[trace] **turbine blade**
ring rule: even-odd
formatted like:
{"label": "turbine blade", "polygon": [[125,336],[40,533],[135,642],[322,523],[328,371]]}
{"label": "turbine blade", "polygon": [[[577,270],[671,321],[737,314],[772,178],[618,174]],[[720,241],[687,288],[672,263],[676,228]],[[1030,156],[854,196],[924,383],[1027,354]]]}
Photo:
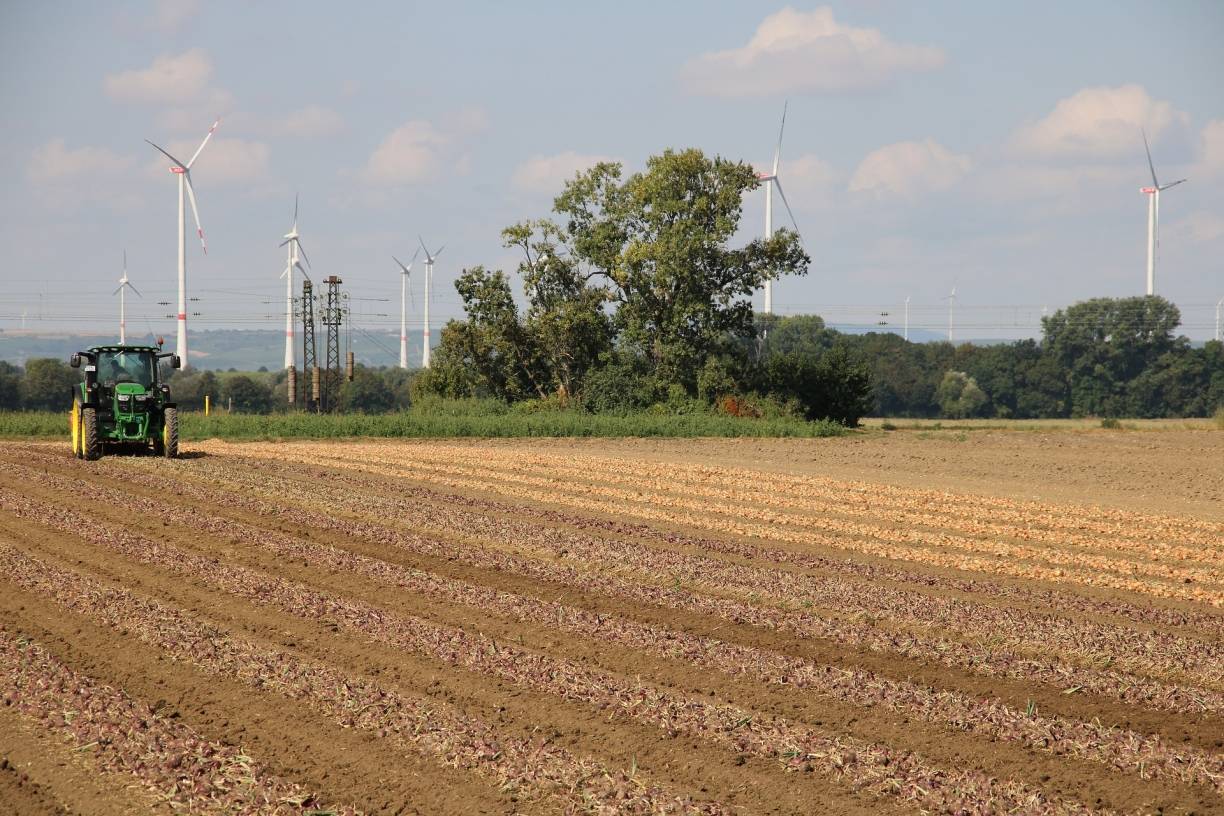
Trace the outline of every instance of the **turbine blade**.
{"label": "turbine blade", "polygon": [[412,266],[419,254],[420,250],[419,249],[414,251],[414,253],[408,264],[409,268]]}
{"label": "turbine blade", "polygon": [[1141,130],[1145,146],[1145,150],[1154,187],[1160,187],[1155,171],[1150,152],[1150,148],[1145,131]]}
{"label": "turbine blade", "polygon": [[307,256],[301,244],[300,239],[295,238],[294,240],[296,249],[301,255],[302,259],[305,260],[307,265],[310,266],[311,265]]}
{"label": "turbine blade", "polygon": [[773,182],[786,208],[788,214],[791,218],[796,233],[802,241],[801,235],[791,209],[785,195],[779,179],[774,178]]}
{"label": "turbine blade", "polygon": [[788,101],[784,102],[784,108],[779,131],[779,135],[774,157],[772,173],[775,177],[778,173],[780,158],[780,153],[782,144]]}
{"label": "turbine blade", "polygon": [[446,245],[444,245],[430,258],[431,262],[437,258],[442,252],[445,248]]}
{"label": "turbine blade", "polygon": [[1162,191],[1178,185],[1189,180],[1187,179],[1181,179],[1164,185],[1159,188]]}
{"label": "turbine blade", "polygon": [[129,282],[125,282],[125,285],[129,287],[138,297],[144,297],[136,288],[136,287]]}
{"label": "turbine blade", "polygon": [[295,262],[294,266],[302,273],[306,280],[311,280],[308,275],[306,270],[299,262]]}
{"label": "turbine blade", "polygon": [[186,166],[180,161],[161,147],[158,145],[146,139],[145,141],[172,161],[178,167],[185,170]]}
{"label": "turbine blade", "polygon": [[127,274],[127,262],[126,249],[124,249],[123,254],[123,265],[124,277],[126,280]]}
{"label": "turbine blade", "polygon": [[425,251],[427,259],[431,258],[430,257],[429,251],[423,242],[423,238],[419,234],[418,238],[420,243],[421,248]]}
{"label": "turbine blade", "polygon": [[204,139],[191,158],[187,163],[186,168],[189,169],[200,154],[220,123],[220,117],[213,123]]}
{"label": "turbine blade", "polygon": [[123,288],[122,284],[120,286],[116,288],[112,294],[113,295],[118,294]]}
{"label": "turbine blade", "polygon": [[291,238],[287,238],[287,239],[283,241],[278,246],[283,247],[289,243],[293,239]]}
{"label": "turbine blade", "polygon": [[207,254],[207,248],[201,223],[200,222],[196,200],[189,172],[185,172],[184,177],[185,185],[194,219],[197,226],[197,231],[204,253]]}
{"label": "turbine blade", "polygon": [[298,218],[298,211],[299,197],[297,193],[295,193],[295,203],[293,223],[294,225],[294,231],[296,232],[297,228]]}
{"label": "turbine blade", "polygon": [[410,274],[410,267],[406,266],[399,259],[393,255],[393,259],[401,269],[403,274],[408,275]]}

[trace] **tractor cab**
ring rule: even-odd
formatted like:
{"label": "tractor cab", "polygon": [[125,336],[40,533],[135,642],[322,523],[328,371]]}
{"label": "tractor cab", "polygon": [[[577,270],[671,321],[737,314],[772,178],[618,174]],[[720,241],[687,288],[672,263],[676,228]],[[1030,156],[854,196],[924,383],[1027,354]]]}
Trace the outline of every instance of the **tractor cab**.
{"label": "tractor cab", "polygon": [[84,379],[74,391],[73,409],[70,420],[74,454],[81,458],[94,459],[101,455],[104,448],[151,448],[160,455],[177,456],[177,410],[170,398],[169,386],[162,382],[160,360],[168,358],[171,368],[179,368],[180,362],[176,355],[162,351],[160,346],[126,345],[94,346],[71,356],[70,364],[76,368],[84,367]]}

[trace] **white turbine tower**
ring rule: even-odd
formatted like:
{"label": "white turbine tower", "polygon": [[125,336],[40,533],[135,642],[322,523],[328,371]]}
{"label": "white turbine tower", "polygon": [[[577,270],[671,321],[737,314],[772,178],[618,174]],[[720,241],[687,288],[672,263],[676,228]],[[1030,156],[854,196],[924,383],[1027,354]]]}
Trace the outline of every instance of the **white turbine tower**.
{"label": "white turbine tower", "polygon": [[283,236],[285,240],[279,245],[287,248],[287,265],[281,277],[286,279],[286,322],[285,369],[295,367],[293,288],[293,269],[298,269],[308,281],[310,279],[300,261],[304,259],[309,266],[309,261],[300,243],[300,235],[298,231],[298,198],[295,194],[295,206],[292,230]]}
{"label": "white turbine tower", "polygon": [[189,200],[203,250],[207,255],[207,249],[199,216],[194,191],[191,183],[190,170],[220,123],[219,117],[210,128],[206,136],[190,159],[185,164],[151,141],[145,140],[174,163],[168,170],[178,176],[178,287],[177,342],[176,350],[184,369],[189,368],[186,309],[187,300],[186,291],[186,245],[184,199],[184,192]]}
{"label": "white turbine tower", "polygon": [[120,324],[119,341],[120,345],[126,344],[126,335],[125,331],[126,325],[125,294],[125,289],[130,288],[138,297],[142,297],[138,290],[131,284],[128,278],[127,271],[126,250],[124,250],[123,276],[118,281],[120,285],[113,294],[118,294],[120,298]]}
{"label": "white turbine tower", "polygon": [[953,310],[954,304],[957,298],[955,285],[954,285],[949,296],[944,297],[948,302],[948,342],[953,343]]}
{"label": "white turbine tower", "polygon": [[[403,369],[408,369],[408,358],[406,324],[406,296],[408,289],[410,271],[420,250],[417,249],[407,265],[400,262],[398,258],[392,256],[401,270],[401,310],[400,355],[399,366]],[[428,337],[428,329],[426,329],[426,337]]]}
{"label": "white turbine tower", "polygon": [[433,268],[436,259],[444,249],[445,244],[435,252],[431,254],[424,244],[423,239],[419,236],[420,245],[426,254],[425,292],[424,305],[423,368],[430,368],[430,317],[429,312],[432,289]]}
{"label": "white turbine tower", "polygon": [[1158,241],[1160,193],[1188,180],[1182,179],[1163,185],[1158,182],[1151,156],[1148,142],[1145,131],[1143,137],[1146,153],[1152,180],[1152,186],[1141,188],[1141,192],[1148,196],[1148,236],[1146,293],[1149,297],[1155,294],[1155,278],[1156,256]]}
{"label": "white turbine tower", "polygon": [[[787,106],[785,102],[771,173],[757,173],[758,178],[765,183],[765,231],[764,236],[767,241],[773,234],[773,190],[775,186],[785,206],[797,234],[799,230],[781,184],[779,176],[780,153],[785,123]],[[766,281],[764,289],[764,314],[772,314],[772,281]]]}

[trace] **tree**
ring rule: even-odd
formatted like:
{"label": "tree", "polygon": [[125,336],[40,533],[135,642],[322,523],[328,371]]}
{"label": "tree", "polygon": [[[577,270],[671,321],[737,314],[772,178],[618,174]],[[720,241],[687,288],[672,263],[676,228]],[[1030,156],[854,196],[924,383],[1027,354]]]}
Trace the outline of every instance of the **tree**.
{"label": "tree", "polygon": [[22,369],[6,361],[0,361],[0,410],[18,410],[21,406],[21,383],[23,375]]}
{"label": "tree", "polygon": [[362,365],[356,365],[353,380],[342,385],[339,400],[342,410],[349,412],[370,413],[384,413],[393,409],[395,398],[382,375]]}
{"label": "tree", "polygon": [[262,384],[257,382],[252,378],[244,374],[237,374],[226,378],[223,389],[223,395],[231,404],[234,410],[245,413],[267,414],[271,411],[273,400],[270,390]]}
{"label": "tree", "polygon": [[988,404],[989,398],[973,378],[964,372],[947,370],[938,389],[937,396],[943,415],[952,418],[964,418],[978,416],[980,411]]}
{"label": "tree", "polygon": [[610,294],[605,286],[592,285],[592,271],[583,268],[574,255],[563,253],[560,248],[563,237],[556,226],[543,219],[534,223],[522,223],[508,228],[502,232],[504,245],[521,249],[525,256],[519,267],[529,306],[523,321],[525,332],[530,336],[537,362],[547,381],[548,390],[574,396],[581,390],[584,378],[612,348],[614,332],[610,316],[603,310]]}
{"label": "tree", "polygon": [[870,412],[873,406],[870,370],[864,365],[853,360],[844,346],[838,346],[820,356],[793,352],[771,355],[764,361],[758,388],[784,402],[792,400],[798,403],[806,420],[828,419],[852,426],[857,425],[860,418]]}
{"label": "tree", "polygon": [[556,230],[576,264],[588,269],[587,276],[603,284],[615,309],[612,319],[622,345],[643,355],[663,381],[682,384],[694,394],[697,374],[710,354],[720,352],[729,338],[750,338],[755,334],[750,296],[766,282],[786,274],[805,275],[810,259],[800,246],[797,234],[783,229],[767,240],[758,239],[736,250],[727,245],[738,229],[743,194],[757,188],[760,183],[751,167],[690,149],[649,158],[646,170],[622,181],[621,165],[603,162],[569,182],[553,207],[564,223]]}
{"label": "tree", "polygon": [[1172,351],[1183,353],[1189,347],[1186,338],[1174,338],[1173,332],[1180,323],[1180,313],[1175,305],[1157,295],[1122,299],[1099,298],[1081,302],[1042,319],[1046,346],[1067,373],[1072,415],[1126,416],[1152,412],[1152,406],[1141,406],[1130,391],[1131,382],[1164,355]]}
{"label": "tree", "polygon": [[81,374],[70,367],[62,360],[55,358],[34,358],[27,361],[20,389],[22,407],[31,410],[66,410],[71,404],[73,390],[81,380]]}

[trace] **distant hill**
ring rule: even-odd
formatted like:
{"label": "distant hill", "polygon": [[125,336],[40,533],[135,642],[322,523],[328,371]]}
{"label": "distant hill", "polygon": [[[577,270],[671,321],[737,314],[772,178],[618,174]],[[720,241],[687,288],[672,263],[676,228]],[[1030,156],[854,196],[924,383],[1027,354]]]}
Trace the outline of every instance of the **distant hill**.
{"label": "distant hill", "polygon": [[[209,330],[189,333],[189,345],[192,365],[202,369],[226,370],[231,368],[239,370],[278,369],[282,367],[284,356],[284,335],[281,331],[259,330]],[[117,342],[113,334],[93,335],[11,330],[0,333],[0,359],[20,365],[30,358],[51,357],[67,360],[73,352],[94,345]],[[398,365],[398,336],[355,329],[352,333],[352,349],[358,362],[370,366]],[[422,333],[409,331],[409,366],[419,366],[421,361]],[[151,334],[129,335],[129,342],[154,344],[156,338]],[[319,360],[322,365],[326,354],[324,334],[319,333],[317,341]],[[174,349],[174,336],[166,336],[166,349]],[[301,337],[297,341],[298,365],[301,365]],[[341,345],[342,356],[346,350],[342,336]]]}

